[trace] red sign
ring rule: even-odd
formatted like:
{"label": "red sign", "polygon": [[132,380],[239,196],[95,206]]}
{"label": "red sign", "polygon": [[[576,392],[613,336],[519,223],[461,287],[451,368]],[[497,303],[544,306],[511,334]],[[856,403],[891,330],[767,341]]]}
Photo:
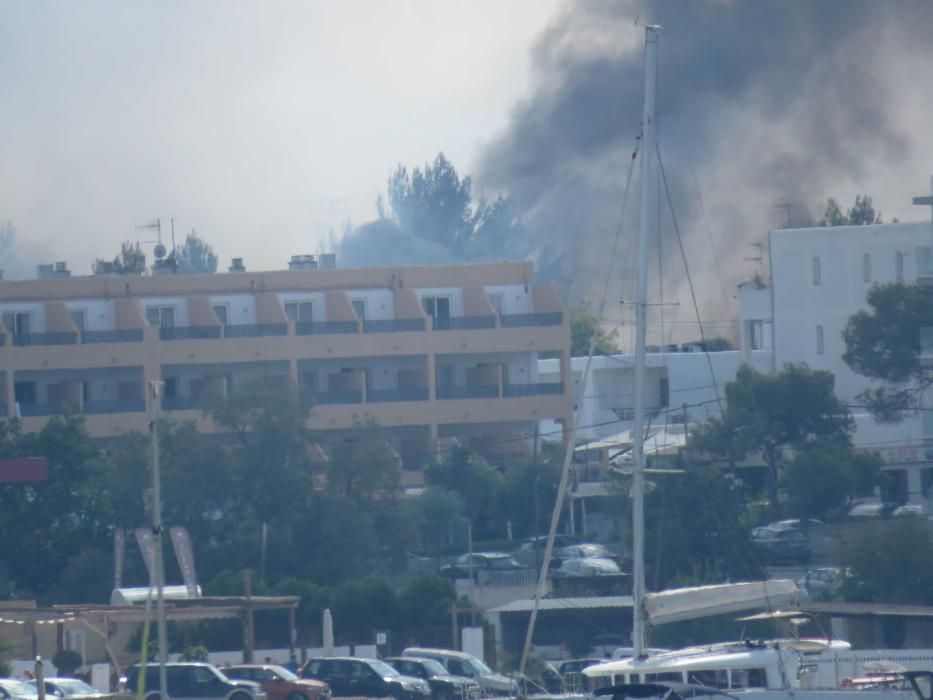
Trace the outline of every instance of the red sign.
{"label": "red sign", "polygon": [[48,477],[48,463],[46,458],[29,458],[0,459],[0,483],[8,483],[34,481],[46,481]]}

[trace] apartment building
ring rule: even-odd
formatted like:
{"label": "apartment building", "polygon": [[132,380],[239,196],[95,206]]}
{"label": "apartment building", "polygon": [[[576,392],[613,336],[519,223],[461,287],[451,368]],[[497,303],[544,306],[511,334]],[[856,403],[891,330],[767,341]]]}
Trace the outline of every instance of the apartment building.
{"label": "apartment building", "polygon": [[[228,393],[254,379],[295,386],[312,401],[311,427],[327,438],[371,419],[388,431],[407,465],[430,454],[438,443],[452,437],[493,458],[529,451],[537,421],[546,418],[566,424],[572,406],[569,391],[569,319],[554,288],[534,282],[533,264],[522,262],[397,268],[318,269],[311,256],[297,256],[286,271],[251,273],[236,264],[224,274],[70,277],[63,263],[40,270],[44,279],[0,283],[0,416],[21,415],[26,430],[37,430],[49,417],[69,410],[84,413],[91,435],[103,439],[148,427],[149,381],[162,380],[161,412],[179,420],[194,420],[204,432],[215,429],[201,410],[208,396]],[[536,359],[542,352],[556,353],[562,372],[541,382]]]}
{"label": "apartment building", "polygon": [[[933,499],[933,397],[928,397],[927,408],[895,424],[878,424],[859,404],[858,394],[871,385],[867,379],[851,371],[841,357],[846,348],[841,334],[851,314],[867,307],[866,294],[874,284],[890,282],[933,284],[933,227],[926,222],[775,230],[769,236],[771,285],[744,283],[739,292],[743,352],[749,354],[761,349],[771,350],[771,367],[778,370],[785,364],[805,362],[812,368],[832,371],[836,378],[836,394],[849,405],[856,422],[855,444],[858,448],[879,452],[896,482],[899,497],[918,504]],[[933,357],[933,344],[925,350]]]}

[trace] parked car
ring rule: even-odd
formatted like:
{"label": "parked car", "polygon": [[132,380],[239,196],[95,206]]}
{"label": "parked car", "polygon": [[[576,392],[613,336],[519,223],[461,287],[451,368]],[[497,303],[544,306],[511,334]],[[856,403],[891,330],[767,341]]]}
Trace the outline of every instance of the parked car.
{"label": "parked car", "polygon": [[403,675],[426,680],[430,686],[434,700],[476,700],[482,696],[482,690],[479,684],[474,680],[449,674],[442,664],[433,659],[412,657],[391,657],[383,660]]}
{"label": "parked car", "polygon": [[560,567],[553,571],[552,575],[558,577],[585,577],[590,576],[621,575],[622,571],[617,563],[611,559],[600,557],[585,557],[581,558],[567,559],[562,561]]}
{"label": "parked car", "polygon": [[466,554],[459,556],[454,564],[444,565],[440,570],[441,575],[456,579],[469,579],[471,568],[474,576],[478,576],[479,572],[508,571],[516,571],[526,569],[509,554],[501,552],[486,552],[482,553]]}
{"label": "parked car", "polygon": [[906,504],[896,508],[892,513],[893,517],[930,517],[930,512],[926,505],[922,504]]}
{"label": "parked car", "polygon": [[847,513],[847,517],[855,519],[879,519],[884,518],[891,514],[897,507],[897,505],[885,502],[875,501],[865,501],[860,503],[856,503]]}
{"label": "parked car", "polygon": [[[71,678],[57,678],[53,677],[44,679],[44,684],[46,696],[60,698],[88,698],[105,695],[93,687],[79,679]],[[32,689],[33,693],[37,695],[37,685],[36,680],[32,679],[26,682],[28,686]]]}
{"label": "parked car", "polygon": [[784,529],[791,528],[800,530],[804,529],[824,527],[826,522],[813,518],[800,519],[796,518],[777,521],[772,523],[768,527],[775,529]]}
{"label": "parked car", "polygon": [[518,691],[518,684],[515,680],[503,675],[496,673],[477,658],[467,653],[440,649],[412,647],[404,650],[402,656],[434,659],[443,665],[449,674],[472,679],[479,683],[486,695],[515,695]]}
{"label": "parked car", "polygon": [[777,528],[765,527],[760,527],[752,530],[752,543],[762,556],[770,562],[796,562],[809,561],[811,554],[809,542],[806,536],[798,530],[788,527]]}
{"label": "parked car", "polygon": [[4,678],[0,680],[0,700],[37,700],[37,691],[35,686],[31,686],[26,683],[14,679]]}
{"label": "parked car", "polygon": [[615,554],[604,545],[595,543],[582,543],[567,546],[556,549],[554,553],[554,558],[562,560],[573,559],[596,557],[614,560],[621,565],[621,557]]}
{"label": "parked car", "polygon": [[431,698],[432,692],[429,683],[425,680],[400,674],[396,669],[381,660],[375,659],[348,657],[310,658],[301,669],[302,678],[312,678],[327,683],[335,696],[347,696],[381,698],[390,697],[400,700],[425,700]]}
{"label": "parked car", "polygon": [[[547,535],[540,535],[542,536],[531,537],[523,539],[516,550],[522,552],[534,552],[538,547],[543,553],[547,540]],[[572,535],[556,534],[553,546],[555,550],[561,548],[573,545],[578,543],[579,539]]]}
{"label": "parked car", "polygon": [[822,567],[806,570],[804,574],[797,582],[801,592],[801,597],[810,600],[827,600],[831,598],[840,590],[846,579],[852,576],[851,569],[836,567]]}
{"label": "parked car", "polygon": [[235,680],[253,681],[259,684],[270,700],[328,700],[331,696],[331,691],[328,685],[321,681],[310,679],[302,679],[296,674],[281,666],[275,665],[240,664],[222,669],[223,674],[229,678]]}
{"label": "parked car", "polygon": [[[211,664],[205,663],[170,663],[165,665],[168,695],[175,698],[192,698],[216,700],[267,700],[267,696],[258,684],[250,681],[231,680]],[[152,664],[145,667],[144,700],[160,700],[160,664]],[[126,690],[135,695],[139,686],[140,671],[139,666],[135,665],[127,669]]]}

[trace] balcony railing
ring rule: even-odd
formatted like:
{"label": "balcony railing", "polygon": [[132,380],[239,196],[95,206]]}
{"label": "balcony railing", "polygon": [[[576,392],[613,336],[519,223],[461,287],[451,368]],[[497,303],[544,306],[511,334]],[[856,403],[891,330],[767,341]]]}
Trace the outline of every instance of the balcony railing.
{"label": "balcony railing", "polygon": [[425,328],[425,319],[421,318],[413,319],[370,320],[363,320],[363,329],[365,333],[397,332],[416,331],[423,331]]}
{"label": "balcony railing", "polygon": [[221,337],[221,326],[182,326],[178,327],[160,327],[160,339],[165,341],[186,340],[216,339]]}
{"label": "balcony railing", "polygon": [[83,406],[83,412],[87,414],[109,414],[129,412],[144,412],[146,408],[144,399],[136,400],[102,400],[86,401]]}
{"label": "balcony railing", "polygon": [[349,404],[359,404],[363,402],[363,391],[349,391],[334,391],[314,392],[311,396],[312,403],[326,405]]}
{"label": "balcony railing", "polygon": [[495,316],[489,315],[471,316],[440,318],[434,320],[434,330],[471,330],[496,328]]}
{"label": "balcony railing", "polygon": [[162,409],[167,411],[186,410],[192,410],[201,407],[203,402],[201,397],[189,396],[176,396],[172,397],[162,397]]}
{"label": "balcony railing", "polygon": [[500,316],[500,325],[505,328],[522,327],[532,327],[555,326],[561,325],[563,318],[562,312],[550,312],[546,313],[516,314],[509,314]]}
{"label": "balcony railing", "polygon": [[354,334],[358,332],[359,326],[357,321],[326,321],[322,322],[302,322],[296,323],[296,335],[302,335],[333,334]]}
{"label": "balcony railing", "polygon": [[423,387],[414,387],[412,388],[384,389],[369,389],[367,392],[367,402],[371,402],[375,403],[384,402],[421,401],[426,401],[429,397],[428,389]]}
{"label": "balcony railing", "polygon": [[19,402],[19,408],[20,414],[24,417],[31,417],[60,415],[69,412],[77,412],[79,409],[77,405],[63,403],[31,402]]}
{"label": "balcony railing", "polygon": [[503,388],[503,393],[504,397],[521,397],[551,395],[559,395],[564,392],[564,383],[529,383],[527,384],[505,384]]}
{"label": "balcony railing", "polygon": [[48,332],[46,333],[19,333],[13,335],[13,345],[18,346],[43,346],[66,345],[73,345],[77,343],[78,335],[76,332]]}
{"label": "balcony railing", "polygon": [[287,324],[283,323],[274,323],[270,324],[247,324],[227,325],[224,329],[224,337],[231,338],[244,338],[274,336],[283,336],[287,335]]}
{"label": "balcony railing", "polygon": [[81,334],[81,343],[86,344],[109,343],[132,342],[142,342],[144,338],[143,329],[117,329],[115,330],[83,331]]}
{"label": "balcony railing", "polygon": [[472,386],[441,386],[437,387],[437,399],[461,399],[484,398],[497,398],[499,394],[498,385],[474,385]]}

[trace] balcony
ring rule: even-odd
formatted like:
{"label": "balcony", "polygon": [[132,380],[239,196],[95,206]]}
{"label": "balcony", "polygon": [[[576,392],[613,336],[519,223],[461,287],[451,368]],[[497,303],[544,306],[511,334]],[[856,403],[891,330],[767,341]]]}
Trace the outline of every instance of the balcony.
{"label": "balcony", "polygon": [[81,343],[86,344],[109,343],[134,342],[143,342],[143,329],[123,329],[121,330],[85,331],[81,332]]}
{"label": "balcony", "polygon": [[465,316],[459,317],[439,318],[434,320],[434,330],[444,331],[449,330],[466,330],[491,329],[496,327],[496,318],[492,315],[478,315],[476,316]]}
{"label": "balcony", "polygon": [[324,322],[298,322],[295,326],[297,335],[340,334],[354,334],[358,333],[359,325],[357,321],[326,321]]}
{"label": "balcony", "polygon": [[144,412],[146,408],[144,399],[136,400],[104,400],[86,401],[83,406],[83,412],[87,414],[111,414],[129,412]]}
{"label": "balcony", "polygon": [[499,389],[497,385],[474,385],[470,386],[437,386],[437,398],[442,400],[459,399],[490,398],[498,398],[499,393]]}
{"label": "balcony", "polygon": [[331,391],[315,392],[310,394],[310,398],[313,404],[329,405],[350,404],[359,404],[363,403],[363,391],[347,390],[345,391]]}
{"label": "balcony", "polygon": [[558,326],[562,324],[563,320],[563,316],[562,312],[549,312],[547,313],[515,314],[508,314],[500,316],[500,325],[504,328],[529,327],[537,327]]}
{"label": "balcony", "polygon": [[229,325],[225,326],[223,334],[225,338],[253,338],[258,337],[281,336],[287,335],[287,324],[283,323],[268,323],[264,324],[247,324]]}
{"label": "balcony", "polygon": [[423,331],[425,328],[425,321],[422,317],[412,319],[372,320],[363,320],[363,327],[364,333],[402,332],[413,331]]}
{"label": "balcony", "polygon": [[564,392],[564,383],[529,383],[527,384],[505,384],[503,388],[503,396],[508,398],[515,397],[544,396],[551,395],[559,395]]}
{"label": "balcony", "polygon": [[385,389],[371,389],[367,391],[367,402],[375,403],[390,402],[417,401],[426,401],[429,397],[429,393],[426,387],[415,387],[411,388]]}
{"label": "balcony", "polygon": [[77,332],[61,332],[33,333],[19,333],[13,335],[13,345],[22,347],[27,346],[41,346],[72,345],[77,344],[78,336]]}
{"label": "balcony", "polygon": [[160,339],[165,341],[188,340],[216,339],[221,337],[221,326],[188,326],[186,327],[162,327],[159,329]]}

